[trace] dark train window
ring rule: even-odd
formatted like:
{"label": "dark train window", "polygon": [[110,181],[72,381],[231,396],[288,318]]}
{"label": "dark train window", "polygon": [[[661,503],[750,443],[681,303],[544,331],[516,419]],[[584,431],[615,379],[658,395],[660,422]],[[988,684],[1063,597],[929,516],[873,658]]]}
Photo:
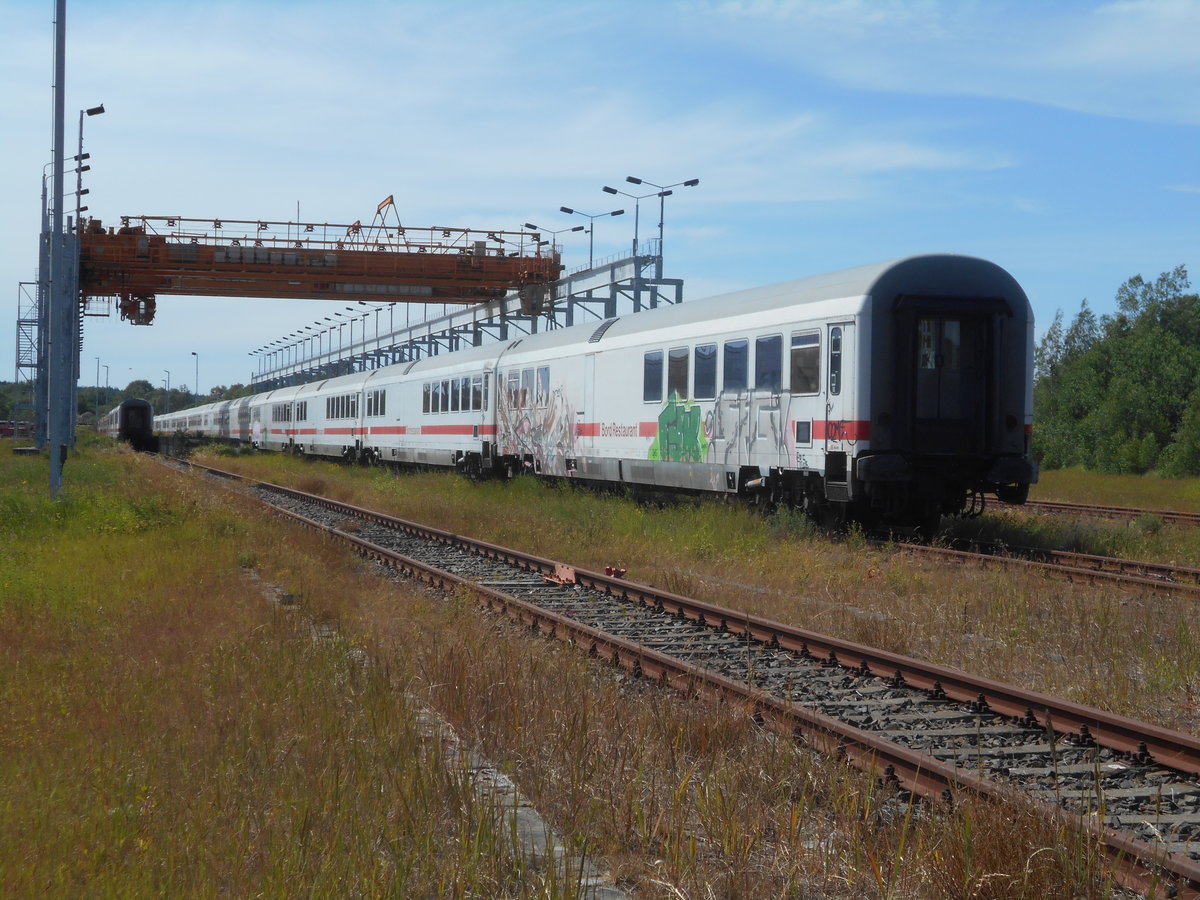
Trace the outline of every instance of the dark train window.
{"label": "dark train window", "polygon": [[779,391],[781,387],[782,367],[782,336],[778,335],[756,338],[755,359],[755,390]]}
{"label": "dark train window", "polygon": [[[307,401],[300,401],[296,403],[296,408],[295,417],[297,421],[303,421],[307,420]],[[205,424],[208,425],[208,415],[205,418]]]}
{"label": "dark train window", "polygon": [[820,337],[818,332],[811,332],[791,335],[790,392],[794,394],[807,394],[818,393],[820,386]]}
{"label": "dark train window", "polygon": [[713,344],[698,345],[695,349],[694,376],[694,398],[699,399],[714,399],[716,395],[717,373],[717,345]]}
{"label": "dark train window", "polygon": [[673,394],[678,400],[687,400],[689,392],[689,363],[690,353],[688,348],[675,348],[668,351],[667,394],[669,399]]}
{"label": "dark train window", "polygon": [[644,402],[661,402],[663,387],[663,354],[661,350],[646,352],[644,358],[644,377],[643,398]]}
{"label": "dark train window", "polygon": [[537,394],[536,401],[536,405],[540,407],[544,407],[549,403],[550,389],[549,367],[539,367],[536,372],[536,388]]}
{"label": "dark train window", "polygon": [[386,396],[384,388],[366,393],[366,410],[365,414],[368,416],[383,416],[385,413],[385,398]]}
{"label": "dark train window", "polygon": [[450,389],[449,393],[450,407],[449,411],[456,412],[460,410],[460,381],[458,378],[450,379]]}
{"label": "dark train window", "polygon": [[532,406],[534,402],[534,392],[535,386],[534,369],[529,368],[521,370],[520,399],[520,407],[525,408]]}
{"label": "dark train window", "polygon": [[724,363],[723,390],[739,392],[746,390],[748,383],[748,342],[745,338],[740,340],[729,341],[724,344]]}
{"label": "dark train window", "polygon": [[471,380],[469,376],[459,379],[460,401],[460,408],[464,411],[468,411],[472,409],[471,400]]}
{"label": "dark train window", "polygon": [[442,382],[432,382],[432,391],[430,411],[435,414],[441,412],[442,406]]}
{"label": "dark train window", "polygon": [[506,389],[509,407],[515,407],[519,406],[519,394],[520,376],[519,371],[514,369],[508,372]]}
{"label": "dark train window", "polygon": [[842,328],[835,327],[830,330],[829,391],[831,395],[840,395],[842,368]]}
{"label": "dark train window", "polygon": [[810,445],[812,442],[812,420],[807,420],[799,421],[795,422],[796,444]]}
{"label": "dark train window", "polygon": [[431,387],[430,383],[424,383],[422,390],[422,412],[427,414],[431,412]]}
{"label": "dark train window", "polygon": [[483,409],[482,396],[483,398],[483,379],[479,374],[471,377],[470,383],[471,399],[471,409],[475,410],[479,410]]}

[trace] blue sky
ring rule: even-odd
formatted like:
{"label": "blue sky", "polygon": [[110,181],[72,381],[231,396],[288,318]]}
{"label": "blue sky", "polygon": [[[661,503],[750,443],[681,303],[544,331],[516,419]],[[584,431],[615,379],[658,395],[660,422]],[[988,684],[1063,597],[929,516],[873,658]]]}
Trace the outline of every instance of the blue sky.
{"label": "blue sky", "polygon": [[[514,230],[527,220],[552,229],[584,223],[557,212],[562,204],[594,213],[633,203],[601,192],[632,174],[662,184],[700,178],[665,201],[666,274],[684,279],[686,299],[922,252],[958,252],[987,257],[1011,271],[1030,294],[1041,331],[1061,307],[1069,318],[1084,300],[1104,314],[1123,280],[1200,263],[1200,2],[1133,0],[1118,2],[666,0],[433,2],[220,2],[68,0],[67,132],[73,155],[79,109],[103,103],[108,111],[85,124],[90,214],[114,224],[121,214],[293,220],[345,223],[371,217],[379,200],[393,193],[403,223]],[[0,297],[0,380],[13,378],[17,283],[36,279],[41,173],[51,148],[52,1],[0,0],[0,115],[5,124],[0,142]],[[246,352],[339,308],[329,303],[163,297],[154,327],[136,328],[112,319],[87,319],[81,383],[94,383],[97,356],[115,386],[136,378],[193,386],[197,352],[201,388],[247,380],[254,366]],[[634,222],[628,215],[596,222],[597,257],[629,247]],[[587,236],[566,234],[564,262],[572,268],[587,261]],[[658,206],[642,202],[641,236],[654,231]]]}

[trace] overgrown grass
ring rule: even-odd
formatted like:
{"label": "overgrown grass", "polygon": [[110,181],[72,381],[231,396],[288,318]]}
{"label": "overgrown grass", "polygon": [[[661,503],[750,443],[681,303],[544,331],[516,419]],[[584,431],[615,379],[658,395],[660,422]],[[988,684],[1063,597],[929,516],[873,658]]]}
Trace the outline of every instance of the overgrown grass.
{"label": "overgrown grass", "polygon": [[[363,580],[340,551],[249,512],[236,502],[124,451],[72,459],[62,502],[46,500],[45,462],[0,453],[3,549],[0,553],[0,896],[145,896],[156,895],[573,896],[573,891],[516,854],[495,812],[474,788],[466,770],[449,764],[438,742],[427,739],[404,690],[412,660],[372,655],[339,625],[356,605]],[[294,603],[286,608],[269,602],[262,585],[276,584]]]}
{"label": "overgrown grass", "polygon": [[1031,489],[1031,499],[1133,507],[1137,508],[1193,511],[1200,508],[1200,478],[1171,479],[1154,476],[1124,475],[1110,475],[1091,472],[1078,468],[1040,472],[1039,483]]}
{"label": "overgrown grass", "polygon": [[[67,502],[50,505],[35,464],[1,455],[0,498],[37,513],[4,534],[0,581],[0,895],[284,894],[389,896],[570,897],[576,888],[517,855],[464,776],[425,735],[413,704],[423,699],[519,781],[521,789],[576,847],[603,861],[642,898],[873,897],[980,898],[1107,897],[1109,891],[1092,847],[1019,807],[962,801],[945,810],[911,806],[886,787],[754,726],[744,710],[678,698],[601,666],[574,651],[484,616],[465,597],[439,597],[388,581],[328,542],[262,517],[223,491],[115,451],[69,464]],[[731,504],[654,508],[525,480],[502,486],[442,476],[402,477],[264,456],[222,462],[406,516],[593,566],[627,564],[633,577],[852,637],[985,669],[1027,665],[1044,650],[1052,584],[928,569],[899,551],[876,553],[854,541],[834,544],[787,516],[759,517]],[[1127,623],[1079,626],[1097,610],[1072,594],[1073,635],[1118,633]],[[265,601],[263,585],[274,585],[286,604]]]}

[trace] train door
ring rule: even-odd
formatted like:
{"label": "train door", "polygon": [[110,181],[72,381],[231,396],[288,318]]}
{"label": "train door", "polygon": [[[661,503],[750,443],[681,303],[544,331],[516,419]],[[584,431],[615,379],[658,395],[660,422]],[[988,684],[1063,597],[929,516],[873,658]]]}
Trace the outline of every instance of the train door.
{"label": "train door", "polygon": [[[848,474],[848,457],[853,443],[858,437],[858,428],[854,420],[854,367],[852,363],[854,348],[854,325],[851,321],[827,325],[827,345],[828,349],[826,390],[825,445],[826,481],[839,485],[846,485]],[[831,495],[831,499],[849,499],[836,497]]]}
{"label": "train door", "polygon": [[986,411],[981,398],[987,398],[987,371],[988,343],[985,317],[962,314],[919,313],[915,318],[914,400],[913,447],[916,452],[957,455],[978,453],[982,449]]}

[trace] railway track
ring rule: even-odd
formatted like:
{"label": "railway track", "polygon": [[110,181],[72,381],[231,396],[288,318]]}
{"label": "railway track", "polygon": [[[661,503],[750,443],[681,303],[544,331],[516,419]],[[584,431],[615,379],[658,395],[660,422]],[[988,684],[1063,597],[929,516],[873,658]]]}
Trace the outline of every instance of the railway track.
{"label": "railway track", "polygon": [[1086,516],[1135,520],[1143,516],[1153,516],[1165,523],[1176,524],[1200,525],[1200,512],[1154,509],[1146,509],[1052,501],[1038,501],[1030,500],[1020,506],[1000,504],[1002,508],[1017,509],[1024,509],[1035,512],[1059,513]]}
{"label": "railway track", "polygon": [[1103,849],[1122,883],[1134,890],[1200,899],[1200,739],[938,666],[625,581],[620,575],[590,572],[278,486],[247,482],[261,499],[280,512],[350,543],[364,556],[439,587],[465,586],[484,604],[545,635],[566,640],[637,675],[681,690],[748,703],[759,721],[792,734],[823,751],[836,753],[921,797],[942,799],[964,790],[983,796],[1025,796],[1048,816],[1061,817]]}
{"label": "railway track", "polygon": [[[897,545],[910,552],[952,560],[1017,567],[1034,568],[1052,573],[1076,582],[1105,582],[1200,599],[1200,569],[1188,567],[1057,550],[963,541],[949,547],[912,543]],[[876,546],[884,546],[887,542],[879,541]]]}

